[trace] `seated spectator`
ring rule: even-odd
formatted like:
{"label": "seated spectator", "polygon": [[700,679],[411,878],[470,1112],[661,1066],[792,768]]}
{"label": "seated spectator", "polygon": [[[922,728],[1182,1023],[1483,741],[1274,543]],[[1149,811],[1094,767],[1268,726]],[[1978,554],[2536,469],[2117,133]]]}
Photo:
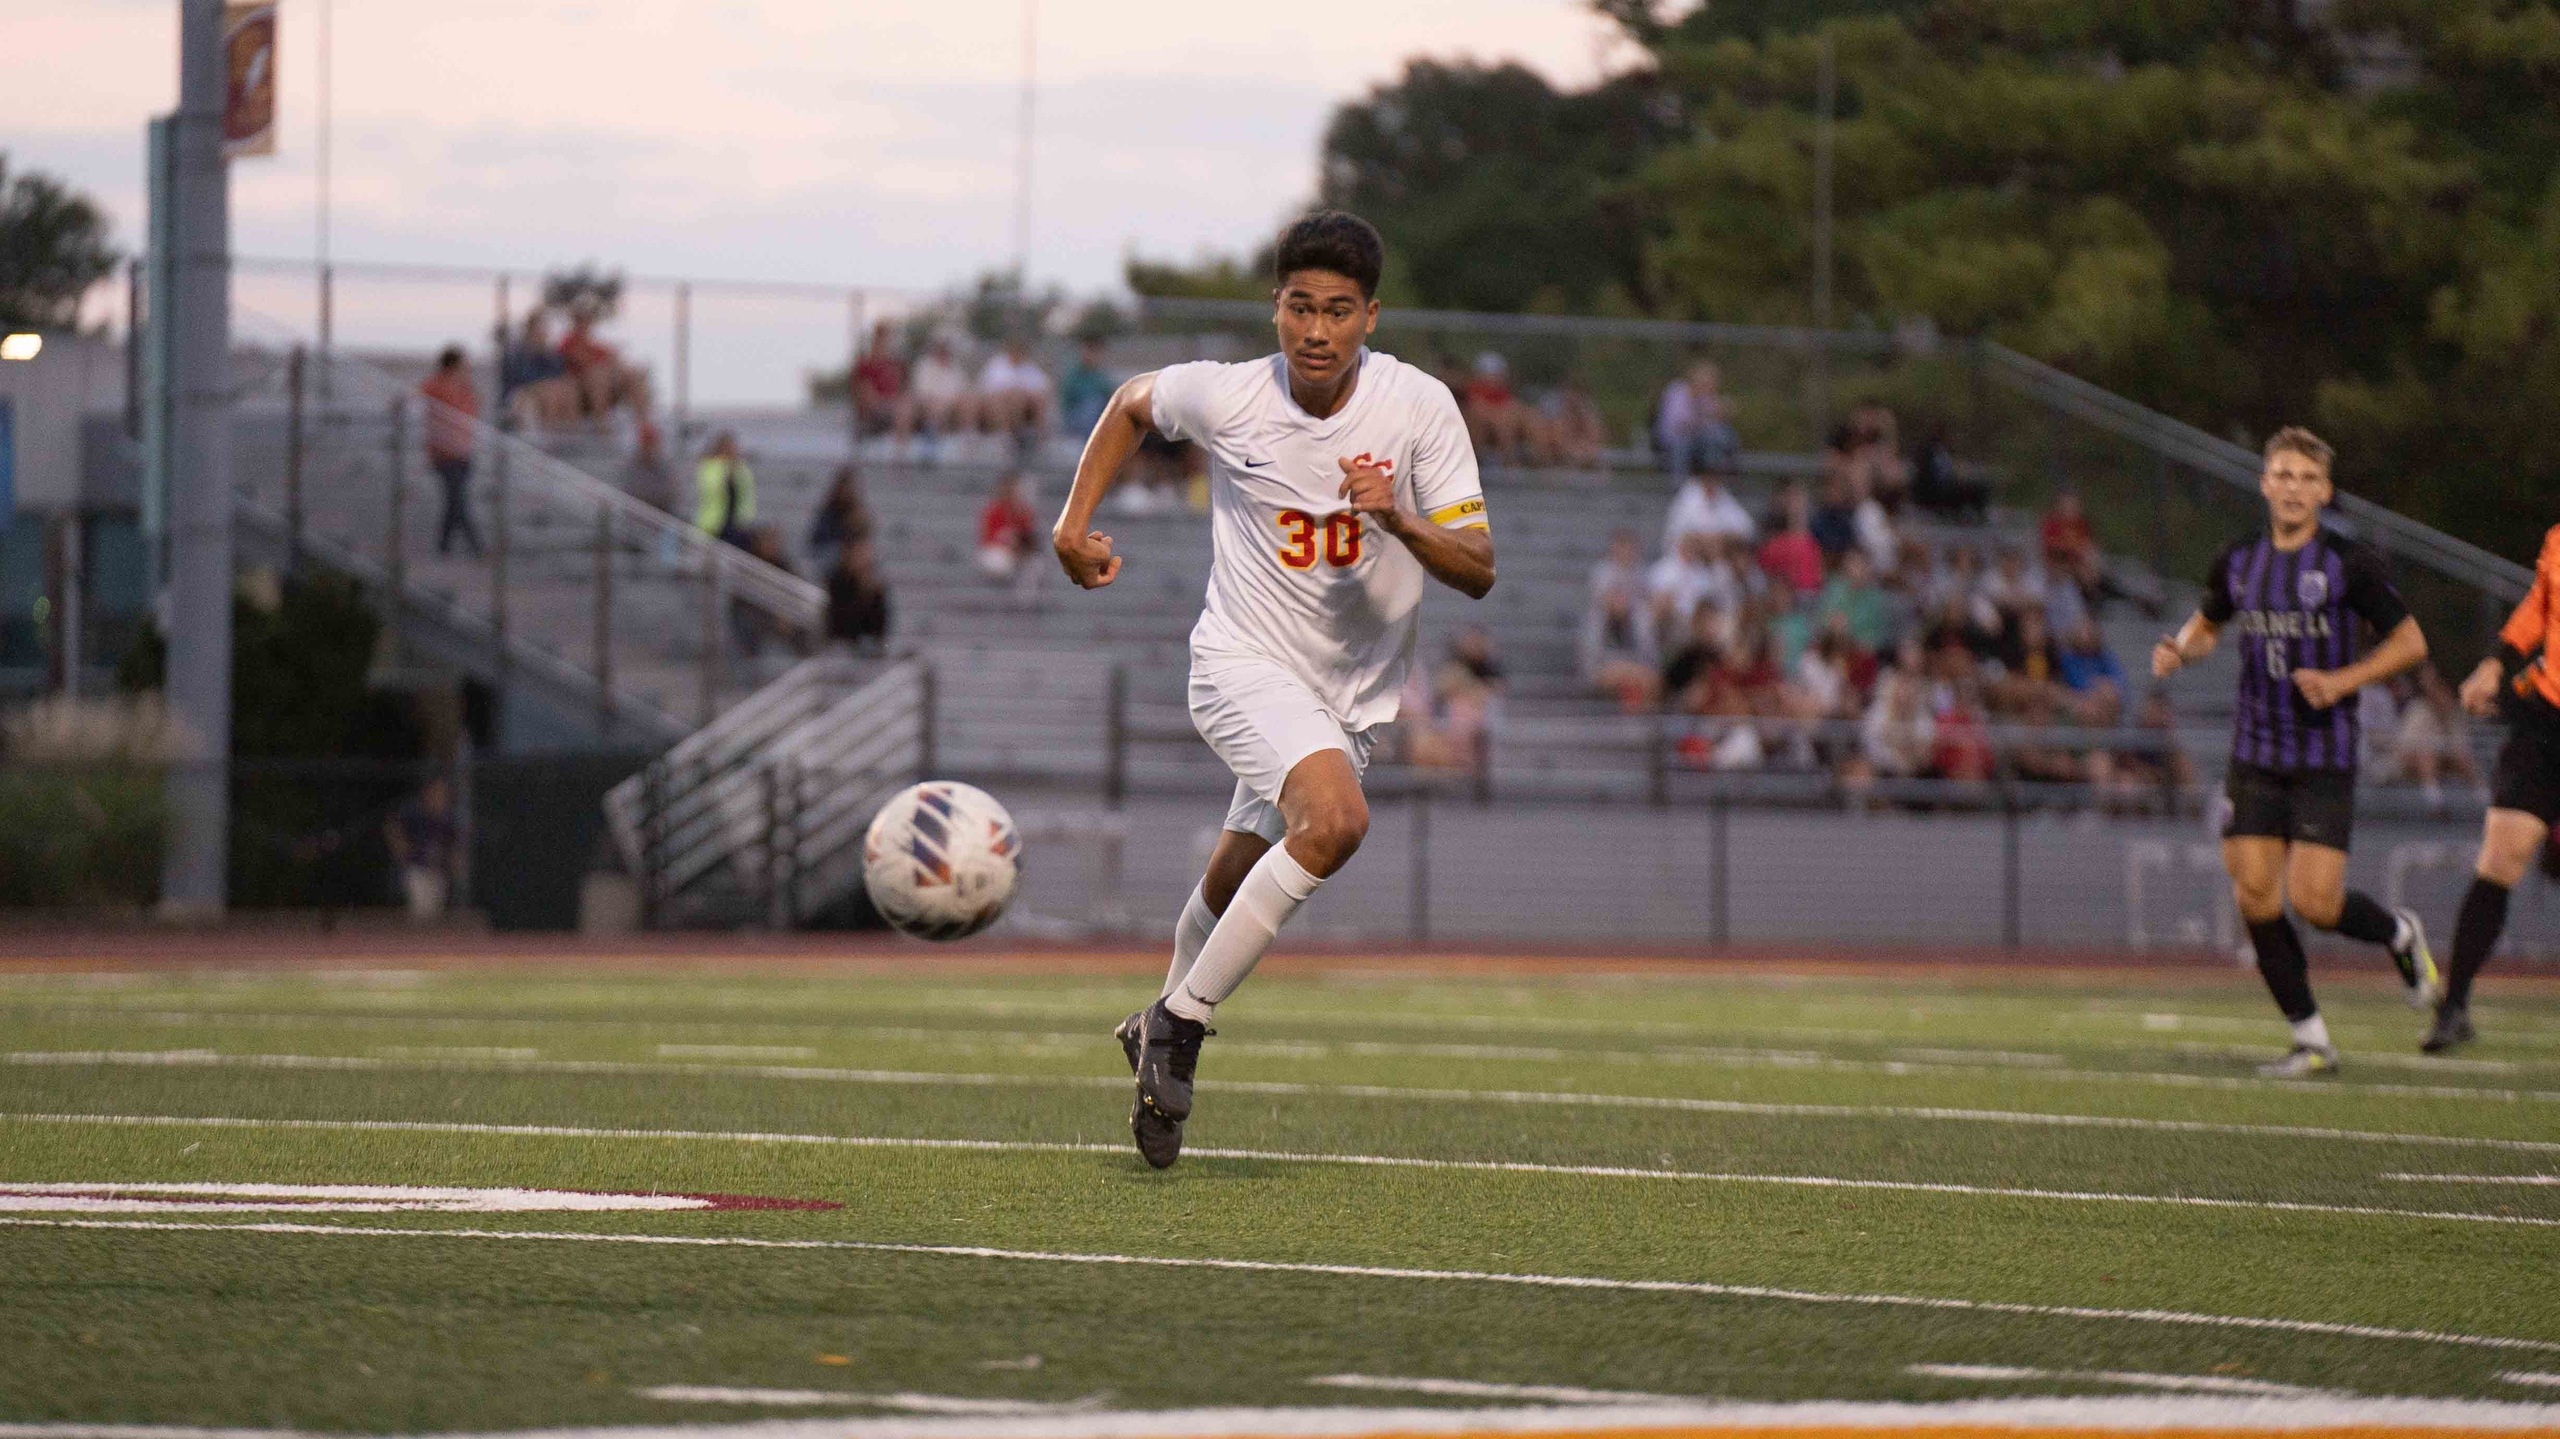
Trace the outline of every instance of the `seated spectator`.
{"label": "seated spectator", "polygon": [[1490,451],[1506,463],[1518,463],[1526,450],[1532,416],[1513,391],[1509,381],[1507,361],[1498,352],[1486,351],[1479,355],[1460,395],[1462,413],[1480,451]]}
{"label": "seated spectator", "polygon": [[748,542],[748,528],[756,518],[755,478],[752,470],[742,459],[734,432],[722,431],[697,467],[696,526],[704,533],[744,549]]}
{"label": "seated spectator", "polygon": [[1482,764],[1486,745],[1497,719],[1503,669],[1494,655],[1489,635],[1479,626],[1469,626],[1452,639],[1449,657],[1435,670],[1427,710],[1428,724],[1416,728],[1407,741],[1408,763],[1434,768],[1474,770]]}
{"label": "seated spectator", "polygon": [[1932,716],[1931,778],[1966,785],[1986,785],[1996,774],[1996,761],[1980,690],[1968,677],[1945,686]]}
{"label": "seated spectator", "polygon": [[2156,600],[2127,591],[2108,570],[2077,491],[2064,489],[2039,524],[2040,545],[2045,570],[2057,583],[2068,581],[2083,605],[2093,609],[2112,599],[2132,599],[2146,614],[2157,615],[2161,607]]}
{"label": "seated spectator", "polygon": [[676,477],[665,458],[662,434],[656,423],[644,421],[638,426],[633,455],[626,464],[621,479],[622,487],[626,493],[664,513],[677,514],[679,501]]}
{"label": "seated spectator", "polygon": [[1882,673],[1861,724],[1861,752],[1868,768],[1879,777],[1899,779],[1923,778],[1930,771],[1935,751],[1935,723],[1924,682],[1916,667],[1898,664]]}
{"label": "seated spectator", "polygon": [[835,563],[828,572],[827,634],[831,640],[874,653],[885,646],[892,619],[888,589],[878,571],[874,544],[865,537],[842,544],[834,550]]}
{"label": "seated spectator", "polygon": [[1836,615],[1845,623],[1849,635],[1856,645],[1873,654],[1889,647],[1892,639],[1892,610],[1889,596],[1879,587],[1865,551],[1853,549],[1844,556],[1840,569],[1820,590],[1815,609],[1817,627]]}
{"label": "seated spectator", "polygon": [[1759,567],[1772,579],[1796,593],[1812,593],[1822,586],[1825,566],[1819,545],[1810,532],[1810,503],[1802,485],[1792,485],[1781,495],[1780,512],[1771,537],[1760,546],[1757,556]]}
{"label": "seated spectator", "polygon": [[836,468],[828,491],[813,515],[807,539],[807,549],[815,573],[828,576],[837,570],[837,553],[848,545],[869,541],[874,521],[862,492],[860,470],[850,462]]}
{"label": "seated spectator", "polygon": [[1739,469],[1740,449],[1720,387],[1720,372],[1713,362],[1700,358],[1683,374],[1668,382],[1658,398],[1653,427],[1654,441],[1668,472],[1676,478],[1709,472],[1730,473]]}
{"label": "seated spectator", "polygon": [[1953,454],[1948,426],[1941,424],[1932,427],[1919,444],[1910,467],[1912,501],[1921,509],[1955,522],[1982,523],[1988,519],[1990,486],[1963,477]]}
{"label": "seated spectator", "polygon": [[2063,721],[2053,686],[2027,692],[2010,717],[2026,731],[2012,743],[2008,756],[2009,767],[2017,778],[2035,783],[2076,784],[2089,778],[2089,764],[2054,731]]}
{"label": "seated spectator", "polygon": [[1632,713],[1652,709],[1660,697],[1659,651],[1650,607],[1636,583],[1624,580],[1594,585],[1577,640],[1577,673],[1587,687],[1615,698],[1623,710]]}
{"label": "seated spectator", "polygon": [[1954,546],[1946,553],[1944,565],[1931,575],[1921,599],[1921,622],[1933,646],[1940,635],[1954,635],[1979,658],[1995,654],[2005,628],[2005,620],[1986,592],[1980,553],[1967,546]]}
{"label": "seated spectator", "polygon": [[[751,659],[760,655],[767,640],[779,641],[804,654],[809,650],[809,637],[796,626],[786,622],[758,604],[751,603],[744,595],[735,595],[730,600],[730,620],[738,652]],[[794,574],[780,530],[771,526],[755,526],[746,530],[742,547],[748,554],[786,574]]]}
{"label": "seated spectator", "polygon": [[1879,401],[1869,400],[1858,405],[1850,412],[1849,425],[1852,433],[1853,451],[1866,493],[1873,497],[1889,515],[1899,515],[1910,498],[1913,480],[1911,467],[1899,453],[1898,423],[1892,409]]}
{"label": "seated spectator", "polygon": [[975,421],[977,410],[971,394],[968,376],[957,362],[948,339],[936,335],[928,344],[924,355],[911,369],[907,394],[910,402],[899,412],[897,438],[902,444],[919,430],[935,438],[968,429]]}
{"label": "seated spectator", "polygon": [[2077,698],[2077,718],[2084,724],[2111,724],[2121,710],[2123,697],[2130,690],[2125,670],[2105,645],[2096,623],[2085,618],[2064,636],[2060,652],[2061,683]]}
{"label": "seated spectator", "polygon": [[1997,552],[1993,570],[1983,578],[1978,594],[1997,616],[2004,638],[2013,638],[2021,617],[2032,609],[2050,626],[2046,578],[2039,570],[2029,567],[2023,554],[2013,546],[2003,545]]}
{"label": "seated spectator", "polygon": [[2425,803],[2432,808],[2445,803],[2444,781],[2455,778],[2475,790],[2482,788],[2482,778],[2470,745],[2468,721],[2453,691],[2432,663],[2419,667],[2403,706],[2385,771],[2390,780],[2420,784]]}
{"label": "seated spectator", "polygon": [[1594,469],[1600,462],[1606,436],[1604,418],[1589,389],[1579,378],[1569,378],[1546,392],[1539,401],[1537,419],[1533,432],[1536,456],[1543,463],[1577,469]]}
{"label": "seated spectator", "polygon": [[1686,713],[1722,721],[1692,734],[1682,745],[1683,756],[1695,765],[1721,770],[1758,769],[1768,761],[1760,724],[1762,718],[1784,715],[1783,681],[1765,632],[1748,629],[1737,641],[1717,648],[1714,659],[1693,677],[1678,696],[1679,706]]}
{"label": "seated spectator", "polygon": [[1824,743],[1816,734],[1819,727],[1854,717],[1860,709],[1860,671],[1872,672],[1872,662],[1849,635],[1841,615],[1829,615],[1816,636],[1787,671],[1780,698],[1786,715],[1796,722],[1792,732],[1791,757],[1799,767],[1812,768],[1823,753],[1837,753],[1837,747]]}
{"label": "seated spectator", "polygon": [[1743,587],[1715,538],[1694,532],[1682,540],[1677,551],[1656,562],[1646,575],[1645,593],[1657,632],[1677,633],[1685,627],[1688,617],[1704,604],[1728,611],[1738,609]]}
{"label": "seated spectator", "polygon": [[1664,549],[1666,554],[1676,551],[1685,537],[1696,534],[1732,539],[1747,544],[1756,538],[1757,528],[1749,513],[1731,493],[1722,473],[1709,471],[1688,478],[1678,487],[1665,520]]}
{"label": "seated spectator", "polygon": [[2004,673],[1990,687],[1992,702],[2006,709],[2022,710],[2061,687],[2061,658],[2059,648],[2052,640],[2041,608],[2020,612],[1999,656]]}
{"label": "seated spectator", "polygon": [[977,400],[979,423],[987,431],[1012,436],[1019,446],[1034,443],[1052,428],[1052,396],[1049,378],[1033,357],[1027,340],[1015,336],[984,363],[979,376]]}
{"label": "seated spectator", "polygon": [[1090,433],[1098,423],[1118,383],[1103,366],[1105,344],[1100,339],[1085,339],[1079,346],[1077,359],[1060,380],[1058,402],[1062,425],[1071,437],[1081,437]]}
{"label": "seated spectator", "polygon": [[1647,598],[1646,568],[1641,561],[1638,537],[1632,529],[1622,527],[1611,532],[1606,552],[1589,573],[1587,585],[1588,598],[1596,600],[1603,591],[1615,587],[1625,588],[1642,599]]}
{"label": "seated spectator", "polygon": [[853,365],[849,378],[850,396],[859,435],[866,438],[897,430],[910,404],[907,388],[907,367],[897,352],[895,329],[885,320],[875,323],[869,343]]}
{"label": "seated spectator", "polygon": [[645,370],[624,362],[618,352],[595,335],[596,314],[592,306],[581,306],[572,309],[570,327],[559,345],[559,354],[576,388],[580,413],[590,420],[602,420],[618,407],[627,405],[635,416],[645,417],[652,409]]}
{"label": "seated spectator", "polygon": [[2144,697],[2133,721],[2144,742],[2106,754],[2103,764],[2093,766],[2093,780],[2102,788],[2102,797],[2118,808],[2174,810],[2179,795],[2194,785],[2194,764],[2176,741],[2174,711],[2167,690],[2155,688]]}
{"label": "seated spectator", "polygon": [[1860,543],[1859,520],[1860,500],[1854,478],[1856,467],[1851,451],[1852,442],[1846,425],[1835,428],[1825,452],[1826,472],[1822,483],[1821,498],[1811,517],[1809,527],[1826,560],[1834,561]]}
{"label": "seated spectator", "polygon": [[1027,588],[1040,569],[1035,551],[1037,523],[1026,496],[1024,483],[1020,473],[1009,473],[1000,479],[980,514],[975,564],[987,578]]}
{"label": "seated spectator", "polygon": [[501,409],[528,428],[558,428],[575,421],[581,405],[576,382],[569,377],[567,364],[549,340],[546,312],[538,307],[527,313],[517,337],[503,348],[500,365]]}

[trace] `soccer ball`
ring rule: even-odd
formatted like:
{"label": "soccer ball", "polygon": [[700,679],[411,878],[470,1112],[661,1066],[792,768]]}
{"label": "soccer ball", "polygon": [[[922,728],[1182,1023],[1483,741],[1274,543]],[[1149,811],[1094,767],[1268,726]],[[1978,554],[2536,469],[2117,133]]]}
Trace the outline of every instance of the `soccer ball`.
{"label": "soccer ball", "polygon": [[864,883],[875,909],[897,930],[923,939],[950,942],[980,932],[1002,915],[1018,884],[1021,843],[1012,818],[994,798],[973,786],[948,781],[932,781],[910,787],[888,801],[871,822],[864,841]]}

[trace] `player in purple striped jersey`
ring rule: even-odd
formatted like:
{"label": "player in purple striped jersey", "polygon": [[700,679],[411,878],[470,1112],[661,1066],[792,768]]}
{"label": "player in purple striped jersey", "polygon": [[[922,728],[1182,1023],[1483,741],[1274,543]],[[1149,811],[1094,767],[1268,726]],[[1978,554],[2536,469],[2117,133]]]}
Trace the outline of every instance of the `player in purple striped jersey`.
{"label": "player in purple striped jersey", "polygon": [[[2309,985],[2302,941],[2285,914],[2286,903],[2314,926],[2387,948],[2415,1005],[2433,1004],[2441,985],[2416,914],[2390,911],[2345,884],[2359,737],[2355,692],[2417,665],[2426,655],[2425,639],[2373,549],[2321,526],[2321,514],[2333,498],[2330,447],[2306,429],[2288,426],[2267,441],[2261,478],[2269,528],[2222,549],[2212,565],[2199,611],[2154,650],[2152,669],[2161,678],[2213,651],[2225,627],[2238,632],[2240,666],[2223,854],[2264,981],[2292,1029],[2293,1048],[2260,1073],[2293,1079],[2336,1071],[2339,1058]],[[2358,656],[2359,621],[2382,639]]]}

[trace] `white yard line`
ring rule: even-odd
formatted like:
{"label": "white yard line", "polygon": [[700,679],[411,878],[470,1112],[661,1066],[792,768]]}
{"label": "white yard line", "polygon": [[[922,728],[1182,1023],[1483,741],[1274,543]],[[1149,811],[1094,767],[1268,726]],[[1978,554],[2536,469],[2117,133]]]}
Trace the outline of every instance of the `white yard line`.
{"label": "white yard line", "polygon": [[[1216,1082],[1218,1092],[1294,1096],[1339,1096],[1405,1102],[1442,1102],[1640,1109],[1759,1116],[1912,1119],[2413,1144],[2560,1153],[2560,1140],[2529,1140],[2299,1126],[2158,1119],[2138,1116],[2098,1116],[1931,1106],[1855,1106],[1558,1091],[1449,1089],[1239,1080]],[[804,1066],[691,1065],[616,1061],[555,1060],[521,1063],[446,1061],[389,1061],[364,1057],[218,1053],[209,1050],[0,1052],[0,1064],[47,1066],[227,1067],[288,1070],[693,1075],[912,1086],[1126,1088],[1127,1079],[1108,1075],[1043,1075],[875,1070]]]}
{"label": "white yard line", "polygon": [[867,1407],[921,1414],[1001,1416],[1006,1417],[1086,1413],[1100,1410],[1104,1401],[1098,1397],[1064,1403],[1050,1403],[908,1393],[867,1393],[823,1390],[748,1388],[689,1385],[665,1385],[632,1390],[642,1397],[665,1402],[752,1405],[779,1407]]}
{"label": "white yard line", "polygon": [[[819,1079],[855,1082],[938,1082],[983,1085],[1123,1083],[1106,1076],[1058,1076],[939,1073],[795,1065],[673,1065],[646,1061],[268,1054],[240,1054],[201,1049],[26,1051],[0,1052],[0,1063],[25,1066],[125,1065],[159,1067],[257,1067],[287,1069],[357,1070],[417,1067],[532,1073],[651,1074],[688,1073],[776,1079]],[[2560,1103],[2560,1090],[2368,1083],[2321,1080],[2289,1081],[2162,1072],[1936,1065],[1894,1060],[1844,1060],[1812,1053],[1763,1050],[1690,1049],[1636,1058],[1648,1062],[1699,1062],[1734,1067],[1907,1076],[1997,1075],[2012,1080],[2027,1077],[2107,1084],[2135,1084],[2192,1089],[2368,1095],[2514,1103]],[[1492,1093],[1270,1081],[1224,1081],[1219,1087],[1239,1092],[1403,1097]]]}
{"label": "white yard line", "polygon": [[1330,1276],[1581,1291],[1638,1293],[1993,1314],[2286,1333],[2434,1344],[2505,1351],[2560,1353],[2560,1341],[2293,1318],[2220,1315],[2160,1309],[2137,1310],[1909,1295],[1828,1292],[1710,1282],[1216,1258],[1066,1252],[867,1241],[614,1233],[294,1224],[289,1222],[214,1222],[0,1217],[0,1227],[167,1232],[207,1232],[342,1238],[404,1238],[455,1241],[618,1244],[657,1247],[891,1254],[1046,1264]]}
{"label": "white yard line", "polygon": [[[2017,1187],[1847,1177],[1267,1150],[1202,1146],[1185,1150],[1194,1159],[1468,1172],[1880,1191],[1979,1197],[2462,1222],[2560,1228],[2560,1219],[2462,1211],[2413,1210],[2304,1202]],[[469,1122],[56,1114],[0,1114],[0,1123],[405,1132],[493,1136],[700,1141],[728,1143],[1015,1153],[1126,1154],[1125,1145],[1084,1142],[1004,1140],[486,1124]]]}
{"label": "white yard line", "polygon": [[2560,1373],[2551,1373],[2520,1371],[2503,1371],[2496,1376],[2504,1383],[2533,1387],[2560,1388]]}
{"label": "white yard line", "polygon": [[1694,1404],[1702,1401],[1703,1396],[1670,1396],[1646,1393],[1561,1386],[1497,1383],[1439,1378],[1400,1378],[1345,1373],[1313,1377],[1304,1382],[1311,1385],[1360,1391],[1421,1394],[1448,1397],[1527,1400],[1569,1404]]}
{"label": "white yard line", "polygon": [[2560,1186],[2560,1174],[2488,1175],[2465,1175],[2416,1172],[2388,1172],[2377,1176],[2383,1180],[2482,1185]]}
{"label": "white yard line", "polygon": [[2182,1375],[2110,1370],[2056,1370],[2018,1366],[1920,1363],[1906,1366],[1906,1372],[1923,1376],[1991,1382],[2096,1382],[2168,1392],[2255,1396],[2306,1397],[2336,1392],[2309,1387],[2215,1375]]}

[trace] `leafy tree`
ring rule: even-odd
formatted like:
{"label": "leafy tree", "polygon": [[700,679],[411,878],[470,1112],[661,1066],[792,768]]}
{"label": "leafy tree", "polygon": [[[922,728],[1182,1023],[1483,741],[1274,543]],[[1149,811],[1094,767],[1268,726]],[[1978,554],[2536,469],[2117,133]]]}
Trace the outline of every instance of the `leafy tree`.
{"label": "leafy tree", "polygon": [[10,177],[6,152],[0,152],[0,325],[62,329],[76,328],[81,301],[88,289],[111,273],[119,257],[109,242],[107,219],[94,203],[48,175],[29,171]]}

